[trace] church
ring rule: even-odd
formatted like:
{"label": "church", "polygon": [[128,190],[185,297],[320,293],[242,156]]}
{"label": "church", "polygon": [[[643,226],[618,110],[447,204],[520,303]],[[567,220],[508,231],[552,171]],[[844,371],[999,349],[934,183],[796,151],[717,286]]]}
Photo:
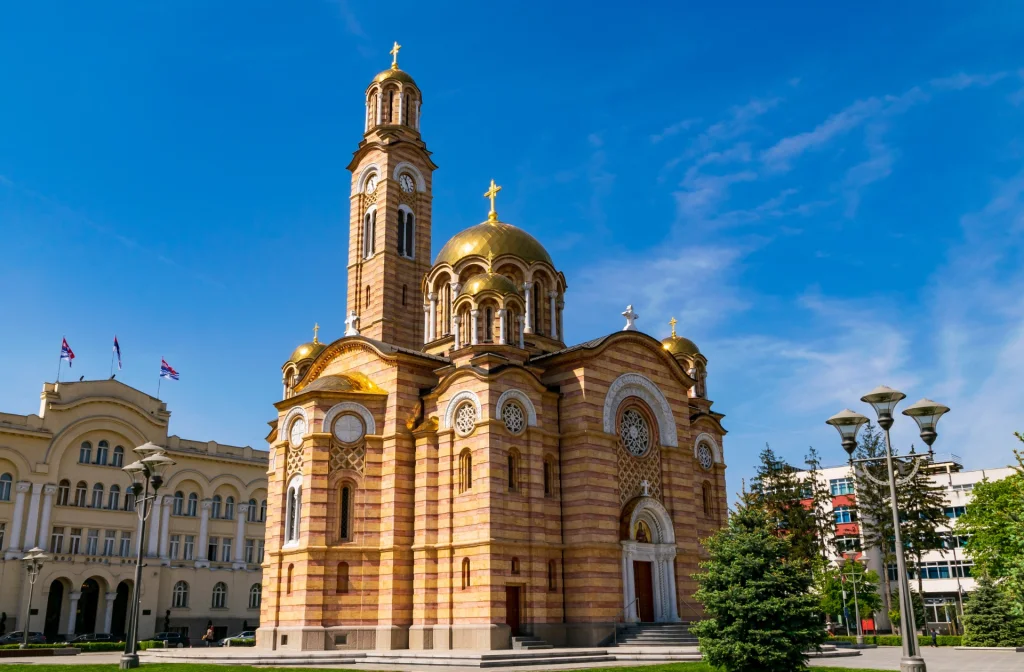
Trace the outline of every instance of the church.
{"label": "church", "polygon": [[699,542],[724,524],[727,513],[722,417],[707,398],[706,359],[692,341],[674,333],[662,342],[636,329],[632,309],[626,308],[626,329],[570,346],[564,342],[563,313],[569,285],[542,243],[521,228],[500,219],[496,207],[500,186],[490,181],[487,219],[454,235],[431,260],[433,160],[419,129],[424,96],[411,76],[398,67],[396,42],[391,67],[374,77],[365,92],[365,129],[351,162],[346,333],[329,344],[315,339],[298,347],[283,366],[283,394],[269,435],[268,512],[258,647],[279,650],[389,649],[508,649],[516,636],[531,635],[557,646],[592,646],[611,642],[616,622],[668,623],[700,619],[694,579],[702,553]]}

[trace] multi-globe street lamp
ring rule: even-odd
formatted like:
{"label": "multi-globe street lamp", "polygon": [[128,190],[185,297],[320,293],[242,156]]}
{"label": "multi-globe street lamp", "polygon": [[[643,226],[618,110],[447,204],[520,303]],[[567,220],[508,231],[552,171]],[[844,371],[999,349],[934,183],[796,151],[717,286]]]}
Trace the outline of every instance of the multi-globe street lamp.
{"label": "multi-globe street lamp", "polygon": [[128,628],[125,649],[118,666],[121,670],[137,668],[139,664],[137,649],[137,641],[143,560],[143,551],[145,544],[146,521],[152,510],[150,504],[155,498],[164,481],[164,471],[176,463],[166,455],[161,447],[151,443],[147,443],[133,450],[141,459],[126,466],[122,469],[131,479],[130,490],[134,499],[134,506],[139,519],[134,580],[131,597]]}
{"label": "multi-globe street lamp", "polygon": [[22,559],[28,575],[29,587],[28,597],[25,609],[25,613],[22,642],[19,645],[19,649],[24,649],[28,648],[30,634],[29,621],[31,613],[31,608],[35,583],[42,568],[43,564],[48,558],[43,549],[36,547],[30,550]]}
{"label": "multi-globe street lamp", "polygon": [[926,664],[920,654],[916,633],[916,627],[900,525],[897,495],[897,476],[895,462],[910,462],[913,470],[900,482],[905,483],[914,476],[922,461],[929,461],[933,458],[932,445],[937,437],[935,427],[941,416],[951,409],[928,399],[922,399],[904,410],[903,414],[913,418],[919,426],[921,439],[928,445],[928,453],[893,457],[889,431],[894,422],[893,413],[899,402],[906,398],[906,394],[885,386],[879,386],[861,398],[862,402],[870,404],[876,412],[878,424],[884,431],[886,456],[854,459],[853,455],[857,445],[856,437],[860,428],[869,421],[867,417],[846,408],[826,421],[840,432],[843,447],[849,455],[851,467],[861,466],[863,475],[879,484],[885,483],[873,477],[866,466],[884,460],[887,472],[894,531],[900,602],[900,626],[902,646],[901,672],[926,672]]}

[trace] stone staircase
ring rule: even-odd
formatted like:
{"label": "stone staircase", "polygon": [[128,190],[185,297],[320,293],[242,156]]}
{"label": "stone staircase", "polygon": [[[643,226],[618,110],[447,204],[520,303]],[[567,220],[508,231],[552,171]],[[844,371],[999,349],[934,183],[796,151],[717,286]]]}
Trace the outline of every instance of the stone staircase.
{"label": "stone staircase", "polygon": [[551,649],[555,648],[544,640],[534,636],[513,636],[511,639],[512,645],[512,649],[519,650]]}
{"label": "stone staircase", "polygon": [[689,622],[680,623],[631,623],[620,627],[617,640],[618,646],[647,647],[683,647],[698,646],[698,639],[689,633]]}

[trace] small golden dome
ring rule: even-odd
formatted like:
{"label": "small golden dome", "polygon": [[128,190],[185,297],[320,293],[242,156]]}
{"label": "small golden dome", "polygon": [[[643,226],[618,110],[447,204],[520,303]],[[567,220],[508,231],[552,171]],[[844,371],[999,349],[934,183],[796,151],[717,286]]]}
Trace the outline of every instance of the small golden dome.
{"label": "small golden dome", "polygon": [[495,291],[502,295],[519,295],[518,287],[506,276],[498,274],[485,274],[474,275],[464,283],[459,295],[464,295],[475,296],[486,291]]}
{"label": "small golden dome", "polygon": [[305,360],[309,360],[313,359],[321,353],[327,347],[323,344],[315,341],[303,344],[297,347],[289,358],[287,363],[297,363]]}
{"label": "small golden dome", "polygon": [[491,253],[495,259],[505,255],[513,255],[528,263],[543,261],[553,266],[552,259],[539,241],[523,230],[508,223],[487,221],[464,230],[456,234],[443,246],[436,259],[435,264],[448,263],[453,265],[466,256],[477,255],[487,257]]}
{"label": "small golden dome", "polygon": [[397,68],[390,68],[381,72],[374,77],[373,83],[380,83],[389,80],[394,80],[415,85],[415,82],[409,74]]}
{"label": "small golden dome", "polygon": [[684,337],[670,336],[662,340],[662,344],[665,350],[669,351],[672,355],[682,355],[691,356],[700,354],[698,347],[693,341]]}

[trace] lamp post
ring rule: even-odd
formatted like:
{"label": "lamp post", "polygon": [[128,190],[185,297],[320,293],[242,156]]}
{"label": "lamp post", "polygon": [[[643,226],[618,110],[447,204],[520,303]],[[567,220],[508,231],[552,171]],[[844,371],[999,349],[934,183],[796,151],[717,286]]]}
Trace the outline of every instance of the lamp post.
{"label": "lamp post", "polygon": [[25,616],[23,628],[23,636],[22,641],[19,645],[19,649],[24,649],[28,648],[30,632],[29,623],[34,590],[34,586],[44,562],[49,558],[40,547],[34,547],[22,559],[28,574],[29,588],[28,597],[25,609]]}
{"label": "lamp post", "polygon": [[[137,650],[137,640],[143,559],[145,544],[146,521],[151,512],[150,504],[155,498],[164,481],[163,472],[175,463],[172,459],[166,456],[162,448],[150,442],[138,447],[134,451],[141,459],[122,468],[132,481],[130,488],[134,498],[134,504],[139,520],[135,571],[131,597],[128,628],[125,650],[120,659],[119,668],[123,670],[136,668],[140,665]],[[149,495],[151,486],[153,494]]]}
{"label": "lamp post", "polygon": [[[858,645],[863,645],[864,641],[862,629],[862,624],[859,612],[859,605],[857,585],[857,570],[853,569],[850,573],[850,579],[852,583],[855,606],[855,614],[857,629],[856,641]],[[840,566],[840,572],[845,580],[846,575]],[[844,555],[844,561],[849,562],[850,560]],[[853,562],[859,562],[854,559]]]}
{"label": "lamp post", "polygon": [[[889,431],[894,422],[893,413],[899,402],[906,398],[906,394],[885,386],[879,386],[861,398],[862,402],[870,404],[876,412],[878,424],[884,430],[886,453],[884,459],[887,471],[894,531],[900,603],[900,626],[903,654],[900,665],[901,672],[926,672],[926,665],[919,651],[909,581],[906,568],[905,551],[902,541],[897,495],[897,477],[894,462],[908,460],[914,466],[907,479],[911,479],[922,461],[932,459],[932,445],[937,437],[935,427],[939,419],[949,408],[924,398],[903,411],[904,415],[911,417],[919,424],[921,438],[929,447],[928,455],[916,455],[912,453],[905,458],[893,458]],[[868,418],[847,408],[826,421],[840,432],[843,447],[849,455],[851,465],[878,462],[880,458],[853,459],[853,454],[857,445],[856,436],[861,426],[868,422]],[[869,478],[881,484],[866,468],[862,472]]]}

